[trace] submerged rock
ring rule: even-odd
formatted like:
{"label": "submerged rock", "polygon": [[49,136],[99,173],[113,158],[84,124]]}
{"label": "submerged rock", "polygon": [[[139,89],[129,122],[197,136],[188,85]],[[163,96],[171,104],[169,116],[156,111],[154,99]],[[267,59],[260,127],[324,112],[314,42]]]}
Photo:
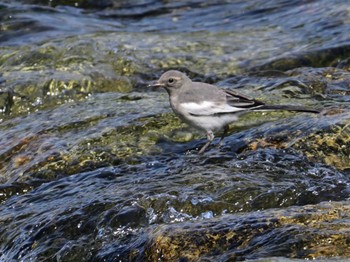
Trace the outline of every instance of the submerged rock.
{"label": "submerged rock", "polygon": [[[197,140],[205,134],[194,133],[171,112],[165,92],[152,89],[141,92],[132,91],[127,94],[108,93],[108,88],[104,94],[93,94],[79,102],[67,102],[52,109],[40,110],[27,116],[10,118],[0,125],[0,132],[3,138],[0,142],[1,169],[3,173],[1,180],[5,182],[13,180],[23,183],[39,183],[106,166],[139,162],[142,157],[160,154],[171,154],[184,156],[188,153],[196,153],[196,148],[200,147],[204,140]],[[316,81],[320,71],[325,75],[330,75],[332,71],[328,69],[303,70],[299,69],[292,72],[280,74],[230,78],[218,85],[238,89],[245,93],[254,93],[254,97],[270,103],[279,104],[302,104],[310,107],[325,108],[322,114],[294,114],[285,112],[261,113],[248,113],[230,127],[232,132],[224,141],[224,146],[220,149],[211,146],[207,156],[218,154],[229,154],[233,156],[242,152],[248,153],[259,148],[294,149],[315,161],[320,161],[335,166],[341,170],[348,168],[348,132],[347,124],[349,120],[347,96],[340,96],[341,90],[335,88],[340,82],[346,84],[346,72],[341,70],[334,71],[335,77],[326,77],[328,82],[321,89],[315,88],[308,81]],[[54,91],[57,83],[52,80],[46,89]],[[339,108],[334,110],[334,103],[329,102],[336,101]],[[323,95],[320,100],[319,94]]]}
{"label": "submerged rock", "polygon": [[330,127],[329,131],[321,131],[304,138],[296,142],[293,146],[294,147],[303,152],[310,158],[317,159],[322,161],[329,165],[334,166],[340,170],[350,170],[350,130],[349,126],[350,120],[350,113],[345,114],[346,117],[343,122]]}
{"label": "submerged rock", "polygon": [[349,125],[350,117],[350,112],[342,110],[336,114],[326,115],[322,115],[314,117],[299,117],[287,123],[275,123],[271,125],[259,127],[246,133],[244,139],[247,144],[246,150],[255,150],[259,148],[274,148],[283,149],[292,148],[304,154],[310,159],[317,161],[321,161],[329,165],[334,166],[340,170],[350,169],[349,147],[350,135]]}
{"label": "submerged rock", "polygon": [[[0,1],[0,183],[0,260],[44,261],[174,261],[221,261],[280,257],[309,259],[338,257],[349,259],[349,180],[349,36],[349,14],[347,1],[204,1],[102,0],[53,1],[34,0]],[[185,126],[171,111],[166,93],[145,86],[169,68],[184,71],[194,80],[207,82],[234,89],[272,104],[293,104],[326,109],[319,115],[280,112],[247,114],[231,126],[231,132],[220,149],[212,145],[203,157],[196,154],[206,139]]]}
{"label": "submerged rock", "polygon": [[338,257],[343,258],[350,256],[348,245],[350,238],[350,206],[348,202],[325,202],[320,204],[297,207],[290,207],[286,209],[273,209],[245,214],[224,215],[218,218],[205,220],[197,222],[191,222],[169,225],[162,225],[155,228],[152,232],[145,251],[145,257],[147,261],[229,261],[242,260],[283,256],[293,258],[313,259]]}
{"label": "submerged rock", "polygon": [[289,56],[276,59],[275,58],[265,64],[261,65],[251,68],[252,71],[271,70],[282,70],[284,71],[296,68],[303,67],[318,67],[337,66],[338,64],[344,66],[344,60],[348,59],[350,55],[350,45],[341,45],[335,47],[319,49],[314,50],[307,52],[298,53]]}

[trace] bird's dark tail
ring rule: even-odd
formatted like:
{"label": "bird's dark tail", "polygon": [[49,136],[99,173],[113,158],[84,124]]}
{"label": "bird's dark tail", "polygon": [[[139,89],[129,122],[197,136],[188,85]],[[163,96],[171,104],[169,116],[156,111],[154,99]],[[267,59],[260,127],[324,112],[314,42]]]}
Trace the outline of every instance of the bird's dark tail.
{"label": "bird's dark tail", "polygon": [[316,109],[308,108],[300,106],[288,105],[263,105],[254,109],[257,110],[281,110],[290,111],[301,112],[316,113],[320,113],[321,111]]}

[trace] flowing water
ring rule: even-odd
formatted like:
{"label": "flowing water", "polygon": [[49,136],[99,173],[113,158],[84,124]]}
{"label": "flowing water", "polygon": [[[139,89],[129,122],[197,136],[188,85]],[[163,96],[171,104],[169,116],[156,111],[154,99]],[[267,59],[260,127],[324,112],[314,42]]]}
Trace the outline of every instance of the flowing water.
{"label": "flowing water", "polygon": [[[350,105],[350,2],[342,0],[208,1],[157,1],[151,0],[55,1],[28,0],[14,1],[0,0],[0,261],[296,261],[303,259],[347,261],[350,257],[348,245],[350,238]],[[212,145],[203,156],[196,153],[205,142],[205,136],[183,124],[171,111],[166,92],[146,85],[169,69],[177,69],[186,73],[193,79],[236,90],[271,104],[293,104],[323,109],[321,114],[279,112],[246,114],[230,127],[230,133],[220,148]]]}

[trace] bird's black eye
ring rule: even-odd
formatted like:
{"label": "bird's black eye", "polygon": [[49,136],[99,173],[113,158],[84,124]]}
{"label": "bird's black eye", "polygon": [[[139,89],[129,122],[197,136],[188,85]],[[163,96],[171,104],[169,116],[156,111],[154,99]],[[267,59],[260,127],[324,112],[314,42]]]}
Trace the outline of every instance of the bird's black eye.
{"label": "bird's black eye", "polygon": [[173,83],[174,81],[174,79],[173,78],[169,78],[168,81],[169,83]]}

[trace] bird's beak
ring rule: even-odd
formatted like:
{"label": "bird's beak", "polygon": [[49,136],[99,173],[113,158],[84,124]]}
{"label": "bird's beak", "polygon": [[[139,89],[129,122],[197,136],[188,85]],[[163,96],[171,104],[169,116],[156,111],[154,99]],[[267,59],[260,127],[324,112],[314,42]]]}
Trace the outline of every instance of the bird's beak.
{"label": "bird's beak", "polygon": [[163,87],[165,86],[157,81],[153,81],[155,82],[151,82],[148,86],[149,87]]}

